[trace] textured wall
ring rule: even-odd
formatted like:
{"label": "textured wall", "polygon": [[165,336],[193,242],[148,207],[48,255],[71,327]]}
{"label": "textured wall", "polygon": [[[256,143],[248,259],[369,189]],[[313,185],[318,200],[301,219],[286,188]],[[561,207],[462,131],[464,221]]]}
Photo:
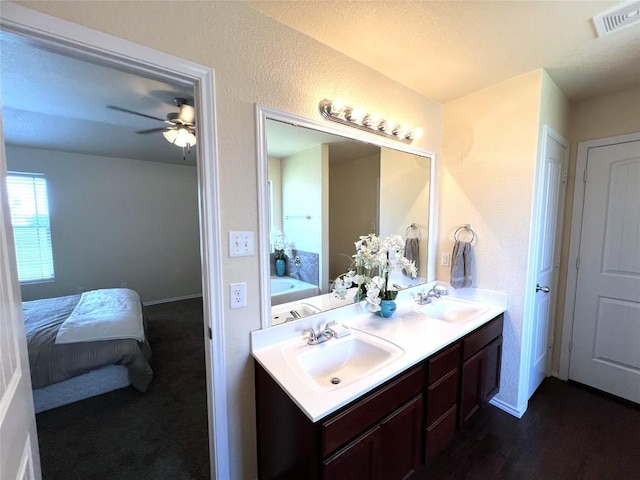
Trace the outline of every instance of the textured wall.
{"label": "textured wall", "polygon": [[[452,252],[454,230],[465,224],[470,224],[477,235],[475,247],[476,272],[475,287],[501,291],[508,293],[508,309],[505,319],[501,390],[497,398],[516,410],[522,407],[519,390],[524,304],[531,217],[534,174],[536,163],[541,94],[541,71],[537,70],[448,103],[444,107],[444,128],[442,157],[438,176],[439,194],[438,252]],[[437,279],[450,279],[449,269],[438,265]]]}
{"label": "textured wall", "polygon": [[255,102],[310,118],[318,119],[317,104],[320,99],[341,97],[350,102],[381,112],[384,116],[423,127],[426,135],[414,143],[416,147],[440,153],[441,135],[441,107],[436,103],[317,42],[294,31],[238,2],[19,2],[23,5],[214,68],[216,78],[217,133],[220,176],[221,220],[223,243],[223,276],[225,284],[246,281],[248,307],[231,311],[226,304],[224,313],[228,390],[230,443],[232,479],[250,479],[256,476],[255,416],[252,360],[250,356],[249,331],[260,328],[259,289],[259,256],[228,259],[226,242],[228,230],[258,230],[255,122]]}
{"label": "textured wall", "polygon": [[55,281],[21,286],[23,299],[28,300],[74,294],[81,285],[85,289],[120,287],[122,282],[138,292],[143,303],[200,294],[202,283],[200,261],[197,174],[195,167],[13,147],[7,147],[7,162],[10,170],[46,174],[49,199],[55,274]]}

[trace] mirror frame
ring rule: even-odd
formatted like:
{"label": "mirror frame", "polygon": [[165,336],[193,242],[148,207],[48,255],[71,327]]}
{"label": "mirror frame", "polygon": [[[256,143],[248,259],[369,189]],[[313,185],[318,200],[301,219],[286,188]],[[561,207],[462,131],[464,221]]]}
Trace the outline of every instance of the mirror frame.
{"label": "mirror frame", "polygon": [[260,271],[260,299],[261,325],[262,329],[271,327],[270,255],[268,197],[268,160],[266,130],[266,120],[273,120],[287,123],[294,126],[307,128],[407,153],[430,158],[429,213],[427,248],[427,267],[426,282],[435,281],[436,259],[436,225],[437,221],[436,212],[436,156],[434,152],[414,148],[407,144],[353,128],[334,123],[317,121],[271,108],[256,103],[258,190],[258,236]]}

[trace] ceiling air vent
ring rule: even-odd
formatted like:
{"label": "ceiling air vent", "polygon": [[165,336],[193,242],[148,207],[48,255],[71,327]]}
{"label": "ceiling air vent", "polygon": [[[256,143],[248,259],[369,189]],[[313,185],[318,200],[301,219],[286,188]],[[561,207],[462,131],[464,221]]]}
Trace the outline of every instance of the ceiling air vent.
{"label": "ceiling air vent", "polygon": [[597,35],[599,37],[612,33],[640,21],[640,1],[634,1],[612,11],[593,17],[592,20],[596,29]]}

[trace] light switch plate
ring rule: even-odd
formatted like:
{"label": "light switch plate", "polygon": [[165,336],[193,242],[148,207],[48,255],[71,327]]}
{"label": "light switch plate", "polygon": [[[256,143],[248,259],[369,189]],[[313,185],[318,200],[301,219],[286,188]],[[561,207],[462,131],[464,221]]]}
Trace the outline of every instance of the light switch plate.
{"label": "light switch plate", "polygon": [[229,256],[232,257],[251,256],[255,255],[254,234],[252,231],[229,231]]}

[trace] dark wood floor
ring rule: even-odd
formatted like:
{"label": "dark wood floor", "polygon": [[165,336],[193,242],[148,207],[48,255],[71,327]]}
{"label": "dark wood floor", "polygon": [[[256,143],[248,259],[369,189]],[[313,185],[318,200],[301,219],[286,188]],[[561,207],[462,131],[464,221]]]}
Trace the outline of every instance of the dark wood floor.
{"label": "dark wood floor", "polygon": [[530,400],[528,409],[522,419],[518,419],[490,405],[458,437],[455,443],[446,449],[440,458],[428,467],[428,479],[447,480],[457,479],[570,480],[617,480],[640,479],[640,410],[637,405],[626,404],[580,386],[548,377]]}

